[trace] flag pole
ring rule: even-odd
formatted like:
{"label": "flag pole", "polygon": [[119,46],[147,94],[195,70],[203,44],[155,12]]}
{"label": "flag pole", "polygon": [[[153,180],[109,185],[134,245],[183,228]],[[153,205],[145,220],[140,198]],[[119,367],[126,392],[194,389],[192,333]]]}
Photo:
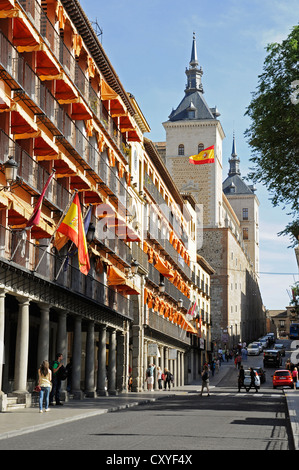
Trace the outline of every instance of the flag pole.
{"label": "flag pole", "polygon": [[73,194],[61,217],[50,239],[49,244],[47,248],[43,253],[37,265],[33,271],[34,272],[36,272],[42,261],[55,235],[65,215],[69,209],[78,191],[79,190],[75,189]]}
{"label": "flag pole", "polygon": [[[38,202],[42,195],[42,199],[43,201],[44,194],[46,191],[50,182],[56,171],[53,167],[52,169],[52,173],[50,174],[45,186],[40,196],[39,197]],[[23,239],[21,237],[10,259],[10,261],[13,260],[14,257],[18,249],[20,244]],[[22,233],[27,231],[32,229],[32,225],[28,226],[26,224],[26,226],[22,231]],[[36,205],[29,220],[30,222],[36,209]]]}

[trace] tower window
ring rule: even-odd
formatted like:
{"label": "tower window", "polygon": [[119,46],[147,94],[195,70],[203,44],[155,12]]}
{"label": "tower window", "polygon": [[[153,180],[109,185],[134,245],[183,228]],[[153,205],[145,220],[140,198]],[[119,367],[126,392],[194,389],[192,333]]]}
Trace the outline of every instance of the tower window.
{"label": "tower window", "polygon": [[178,155],[183,155],[185,154],[184,149],[184,145],[182,144],[181,143],[178,147]]}
{"label": "tower window", "polygon": [[248,208],[243,208],[243,220],[248,220]]}
{"label": "tower window", "polygon": [[248,228],[243,228],[243,240],[248,240],[249,236],[248,238]]}

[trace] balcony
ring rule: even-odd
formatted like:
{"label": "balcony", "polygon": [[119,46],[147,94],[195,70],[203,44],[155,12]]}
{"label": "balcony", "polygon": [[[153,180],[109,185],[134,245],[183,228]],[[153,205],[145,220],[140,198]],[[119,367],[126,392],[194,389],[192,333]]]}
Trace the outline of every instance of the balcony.
{"label": "balcony", "polygon": [[187,345],[190,345],[190,337],[188,337],[187,332],[179,327],[178,325],[174,324],[163,317],[159,315],[151,309],[149,309],[148,316],[148,325],[150,329],[154,330],[159,334],[163,336],[171,337],[173,339],[177,341],[182,342]]}
{"label": "balcony", "polygon": [[[0,259],[4,261],[11,268],[16,267],[20,272],[35,273],[37,277],[53,285],[63,288],[66,292],[70,292],[78,295],[82,298],[92,302],[101,307],[106,307],[114,311],[123,316],[131,318],[130,307],[130,300],[102,283],[90,274],[86,276],[81,273],[78,267],[77,257],[72,259],[66,269],[64,269],[65,257],[56,255],[51,252],[46,251],[47,247],[35,244],[21,237],[21,232],[10,230],[0,225]],[[30,295],[34,298],[42,289],[41,284],[31,288]],[[16,274],[10,281],[11,287],[17,289],[22,287],[17,280]]]}
{"label": "balcony", "polygon": [[42,7],[37,0],[20,0],[19,2],[45,42],[59,63],[61,68],[65,70],[66,74],[89,106],[116,146],[118,150],[127,161],[127,155],[124,148],[128,147],[124,137],[116,125],[111,116],[104,107],[96,92],[92,87],[90,83],[88,74],[80,68],[73,52],[69,50],[58,32],[45,13]]}
{"label": "balcony", "polygon": [[177,268],[191,280],[192,278],[192,274],[191,270],[182,257],[178,253],[171,244],[167,238],[163,237],[161,230],[157,226],[150,215],[148,225],[148,233],[150,239],[157,242],[162,250],[171,258],[171,261],[175,263]]}
{"label": "balcony", "polygon": [[[106,161],[105,154],[100,154],[94,146],[89,141],[77,125],[68,115],[30,67],[18,53],[17,51],[2,33],[0,33],[0,46],[1,54],[0,63],[4,69],[0,72],[0,77],[5,79],[15,91],[17,98],[23,100],[34,112],[38,117],[39,120],[45,124],[56,138],[57,142],[62,143],[69,152],[76,157],[79,163],[87,170],[91,169],[95,172],[97,182],[101,185],[107,194],[116,202],[120,202],[125,209],[128,207],[130,198],[126,188],[126,184],[125,180],[117,175],[115,168],[111,168]],[[121,136],[121,145],[123,150],[124,141]]]}
{"label": "balcony", "polygon": [[[12,155],[19,166],[19,175],[23,180],[23,184],[32,195],[40,195],[50,174],[34,160],[30,156],[29,154],[20,147],[18,143],[13,141],[4,131],[0,130],[0,163],[4,163],[7,159],[9,155]],[[70,193],[53,177],[46,193],[45,200],[52,205],[54,210],[58,209],[63,212],[69,201],[70,197]]]}

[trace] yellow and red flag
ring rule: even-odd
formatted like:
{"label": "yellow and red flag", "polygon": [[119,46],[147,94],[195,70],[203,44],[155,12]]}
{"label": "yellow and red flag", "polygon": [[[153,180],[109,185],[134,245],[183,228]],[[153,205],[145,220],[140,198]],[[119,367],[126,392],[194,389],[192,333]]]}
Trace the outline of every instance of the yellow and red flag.
{"label": "yellow and red flag", "polygon": [[76,245],[78,249],[78,258],[80,271],[84,274],[87,275],[90,269],[90,263],[87,244],[83,220],[82,216],[80,203],[78,194],[76,194],[72,203],[69,209],[57,230],[58,234],[62,234],[72,241]]}
{"label": "yellow and red flag", "polygon": [[202,164],[213,163],[214,161],[214,145],[212,146],[207,148],[201,151],[199,154],[195,155],[189,157],[189,162],[193,164]]}

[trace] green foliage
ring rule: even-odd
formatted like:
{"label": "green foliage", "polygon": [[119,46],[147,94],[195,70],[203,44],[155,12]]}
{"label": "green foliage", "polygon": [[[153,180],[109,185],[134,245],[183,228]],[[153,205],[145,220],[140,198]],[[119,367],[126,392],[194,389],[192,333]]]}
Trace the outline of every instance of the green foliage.
{"label": "green foliage", "polygon": [[290,214],[294,220],[281,234],[290,234],[294,243],[294,235],[298,243],[299,211],[299,100],[296,100],[296,92],[299,99],[299,26],[295,26],[287,38],[280,44],[274,43],[267,46],[267,55],[264,63],[263,72],[259,77],[258,86],[248,107],[246,113],[251,119],[251,126],[244,132],[253,153],[250,160],[254,163],[254,167],[250,169],[249,179],[264,184],[270,192],[271,199],[274,206],[281,204],[291,210]]}

